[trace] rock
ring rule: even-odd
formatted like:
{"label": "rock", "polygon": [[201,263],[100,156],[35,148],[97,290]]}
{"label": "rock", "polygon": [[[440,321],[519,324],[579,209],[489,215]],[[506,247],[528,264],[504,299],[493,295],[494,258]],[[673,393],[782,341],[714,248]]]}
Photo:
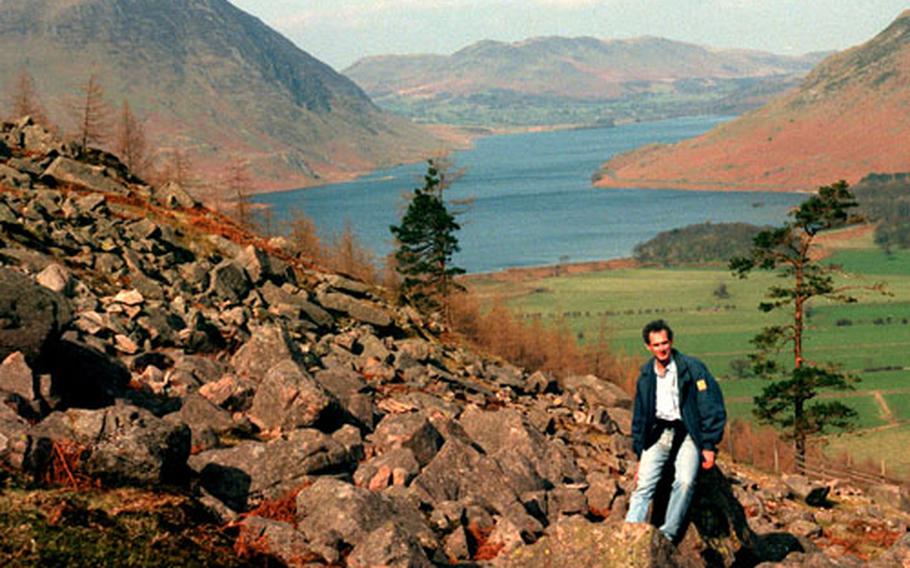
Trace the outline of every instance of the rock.
{"label": "rock", "polygon": [[620,433],[626,436],[631,436],[632,412],[626,408],[618,407],[613,407],[608,409],[608,415]]}
{"label": "rock", "polygon": [[173,208],[191,209],[200,205],[181,185],[175,182],[169,182],[162,186],[152,188],[152,197],[161,204]]}
{"label": "rock", "polygon": [[36,276],[36,280],[39,284],[56,293],[67,296],[71,294],[73,282],[70,273],[57,263],[51,264]]}
{"label": "rock", "polygon": [[301,292],[291,293],[267,280],[260,288],[260,292],[267,303],[280,312],[285,311],[297,315],[301,315],[321,328],[330,328],[334,322],[333,316],[320,307],[308,300],[306,294]]}
{"label": "rock", "polygon": [[404,448],[395,448],[360,464],[353,478],[356,485],[377,491],[392,485],[407,486],[420,471],[420,465],[411,450]]}
{"label": "rock", "polygon": [[93,166],[61,156],[55,159],[45,171],[43,177],[53,179],[59,184],[72,184],[96,191],[125,195],[129,192],[128,188],[121,182],[113,179],[107,175],[107,169],[102,166]]}
{"label": "rock", "polygon": [[264,378],[267,371],[279,363],[289,359],[297,362],[302,361],[302,356],[298,348],[291,339],[286,329],[281,325],[251,326],[251,337],[234,355],[231,359],[231,363],[238,375],[248,377],[260,383]]}
{"label": "rock", "polygon": [[231,260],[225,260],[215,266],[211,274],[211,281],[208,293],[213,295],[223,300],[233,303],[238,303],[243,300],[252,288],[252,285],[246,272],[240,264]]}
{"label": "rock", "polygon": [[[298,529],[304,533],[310,542],[328,547],[341,543],[356,547],[368,541],[372,532],[393,523],[399,541],[411,541],[427,548],[435,548],[438,544],[435,535],[420,512],[406,503],[330,477],[320,477],[314,484],[301,490],[297,497],[297,509]],[[363,559],[366,552],[361,552],[359,557]]]}
{"label": "rock", "polygon": [[391,325],[392,319],[388,312],[376,303],[356,299],[344,294],[328,292],[317,295],[317,301],[326,309],[347,315],[356,320],[382,328]]}
{"label": "rock", "polygon": [[129,306],[137,306],[142,305],[145,301],[145,299],[139,291],[135,289],[128,290],[123,290],[119,292],[113,297],[112,302]]}
{"label": "rock", "polygon": [[31,450],[27,459],[31,472],[42,472],[51,458],[50,443],[74,442],[86,449],[87,455],[83,460],[85,473],[109,485],[157,485],[183,482],[186,478],[186,460],[190,451],[190,430],[184,424],[172,424],[138,407],[120,404],[98,410],[71,409],[64,412],[54,412],[30,430]]}
{"label": "rock", "polygon": [[357,346],[360,350],[360,357],[365,360],[373,359],[383,363],[387,363],[392,360],[392,355],[381,340],[373,334],[366,334],[357,340]]}
{"label": "rock", "polygon": [[792,495],[808,504],[812,506],[825,506],[827,503],[827,496],[831,489],[829,485],[819,482],[809,480],[806,476],[794,474],[786,474],[782,476],[782,480],[790,490]]}
{"label": "rock", "polygon": [[235,424],[228,412],[216,406],[202,395],[194,393],[183,398],[180,409],[166,417],[172,421],[185,424],[190,428],[192,435],[192,447],[194,451],[208,449],[217,443],[219,436],[227,433],[234,429]]}
{"label": "rock", "polygon": [[265,430],[281,429],[289,430],[314,426],[332,429],[343,420],[339,403],[318,383],[306,373],[292,360],[287,359],[270,368],[258,388],[251,407],[248,413],[252,421]]}
{"label": "rock", "polygon": [[335,366],[316,372],[315,381],[320,384],[338,400],[349,415],[354,418],[367,430],[373,430],[375,425],[376,413],[373,401],[373,395],[370,387],[359,374],[348,368]]}
{"label": "rock", "polygon": [[244,441],[231,448],[209,450],[189,458],[188,462],[191,468],[199,474],[201,486],[234,510],[243,511],[264,499],[274,499],[300,487],[308,481],[311,475],[327,474],[352,470],[355,462],[347,449],[328,435],[313,429],[303,429],[290,432],[266,443],[250,441]]}
{"label": "rock", "polygon": [[[879,505],[893,507],[901,511],[910,512],[910,490],[893,484],[878,484],[868,488],[866,492],[873,502]],[[0,388],[3,388],[1,382]]]}
{"label": "rock", "polygon": [[23,467],[30,441],[28,435],[29,423],[6,404],[0,403],[0,462],[18,469]]}
{"label": "rock", "polygon": [[408,533],[395,522],[390,520],[383,525],[373,530],[358,544],[353,549],[347,560],[349,568],[370,568],[378,566],[393,568],[431,568],[435,565],[430,562],[416,538]]}
{"label": "rock", "polygon": [[71,319],[71,312],[68,302],[61,296],[37,284],[26,276],[8,268],[0,267],[0,360],[6,359],[12,352],[20,351],[31,364],[37,363],[47,347],[57,339],[63,327]]}
{"label": "rock", "polygon": [[438,453],[412,482],[411,489],[421,501],[430,505],[446,501],[472,501],[489,507],[509,520],[530,538],[542,529],[542,524],[527,513],[518,496],[497,464],[469,445],[454,438],[449,438]]}
{"label": "rock", "polygon": [[606,518],[610,516],[610,512],[613,508],[616,497],[623,493],[615,478],[601,472],[592,472],[587,476],[588,486],[585,495],[588,505],[590,513],[601,518]]}
{"label": "rock", "polygon": [[536,371],[526,380],[525,389],[529,393],[534,394],[555,393],[559,392],[559,383],[551,374],[540,371]]}
{"label": "rock", "polygon": [[547,493],[547,507],[546,509],[548,516],[551,520],[559,518],[562,515],[586,515],[588,511],[588,506],[585,496],[579,488],[574,487],[560,486]]}
{"label": "rock", "polygon": [[423,466],[430,462],[443,444],[443,438],[423,413],[409,413],[388,415],[379,423],[375,432],[369,437],[380,454],[395,448],[405,448],[410,450],[417,462]]}
{"label": "rock", "polygon": [[0,390],[16,394],[26,401],[32,401],[36,399],[38,394],[35,391],[35,383],[32,371],[21,352],[14,352],[5,358],[0,365]]}
{"label": "rock", "polygon": [[7,165],[0,164],[0,183],[17,188],[30,188],[32,184],[31,176]]}
{"label": "rock", "polygon": [[226,375],[220,379],[204,385],[200,387],[198,393],[216,406],[233,411],[245,411],[249,409],[256,392],[255,383],[248,379],[236,377],[232,375]]}
{"label": "rock", "polygon": [[632,405],[632,398],[618,386],[608,381],[592,375],[565,377],[562,385],[565,390],[579,393],[585,400],[590,408],[597,404],[608,408],[617,407],[631,409]]}
{"label": "rock", "polygon": [[520,547],[495,562],[495,566],[508,567],[554,566],[605,567],[668,568],[695,565],[691,561],[681,556],[670,542],[655,528],[645,523],[591,523],[578,515],[566,518],[547,529],[546,534],[534,544]]}
{"label": "rock", "polygon": [[248,245],[235,259],[238,264],[245,270],[254,284],[259,284],[273,276],[270,259],[266,253],[252,245]]}
{"label": "rock", "polygon": [[507,408],[496,411],[484,411],[474,406],[469,406],[458,419],[467,434],[491,457],[497,461],[510,478],[510,482],[518,493],[584,481],[584,475],[575,463],[571,454],[562,442],[552,441],[531,426],[524,415],[516,409]]}

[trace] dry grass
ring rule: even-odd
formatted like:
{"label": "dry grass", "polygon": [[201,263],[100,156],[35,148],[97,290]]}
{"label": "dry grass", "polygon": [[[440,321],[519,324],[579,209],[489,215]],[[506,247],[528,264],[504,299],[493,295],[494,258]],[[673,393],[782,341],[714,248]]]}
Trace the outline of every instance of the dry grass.
{"label": "dry grass", "polygon": [[558,375],[591,374],[612,381],[632,394],[638,365],[635,359],[617,354],[612,348],[603,328],[595,339],[582,345],[565,322],[559,322],[554,326],[544,326],[539,319],[527,320],[517,319],[502,302],[495,302],[489,310],[483,310],[479,299],[469,291],[453,296],[450,300],[451,326],[465,341],[478,348],[500,357],[513,364],[533,371],[538,370],[553,372]]}

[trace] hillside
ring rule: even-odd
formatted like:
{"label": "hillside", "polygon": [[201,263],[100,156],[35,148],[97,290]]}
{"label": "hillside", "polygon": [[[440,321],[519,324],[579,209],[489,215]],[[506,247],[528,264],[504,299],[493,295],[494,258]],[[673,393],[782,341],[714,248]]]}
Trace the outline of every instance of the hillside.
{"label": "hillside", "polygon": [[515,43],[481,41],[450,55],[381,56],[364,58],[343,71],[380,104],[426,122],[546,124],[611,122],[712,112],[740,112],[794,85],[821,56],[788,57],[743,50],[719,50],[653,37],[607,41],[593,38],[538,37]]}
{"label": "hillside", "polygon": [[127,99],[138,116],[147,118],[147,127],[156,148],[184,148],[203,176],[223,171],[226,163],[241,155],[251,163],[251,172],[261,186],[288,188],[349,177],[377,166],[422,159],[442,148],[444,144],[424,129],[378,109],[356,85],[306,53],[255,18],[239,10],[225,0],[3,0],[0,15],[0,87],[4,108],[10,86],[23,66],[33,76],[42,104],[47,107],[52,120],[67,130],[73,125],[67,100],[77,94],[91,73],[96,73],[112,107],[119,109],[122,99]]}
{"label": "hillside", "polygon": [[143,186],[111,155],[95,151],[84,154],[32,123],[0,124],[0,460],[0,562],[4,565],[61,565],[414,566],[465,565],[538,566],[557,559],[560,566],[751,566],[765,560],[797,564],[893,566],[910,560],[909,515],[900,509],[901,488],[881,485],[864,492],[848,483],[827,486],[798,475],[779,478],[726,462],[704,474],[692,504],[692,524],[677,550],[650,525],[622,523],[636,463],[630,440],[631,398],[614,384],[594,376],[554,376],[522,369],[449,340],[447,331],[410,307],[390,304],[381,289],[323,270],[299,256],[281,239],[265,241],[190,199],[177,186]]}
{"label": "hillside", "polygon": [[905,111],[910,99],[910,18],[908,10],[902,14],[888,28],[866,43],[828,58],[809,74],[797,90],[775,99],[762,108],[716,128],[700,137],[668,146],[648,146],[611,159],[601,168],[596,185],[604,187],[672,187],[698,189],[727,189],[785,191],[809,191],[820,185],[843,179],[853,184],[869,173],[901,172],[910,169],[910,156],[906,151],[906,141],[910,135],[910,115]]}

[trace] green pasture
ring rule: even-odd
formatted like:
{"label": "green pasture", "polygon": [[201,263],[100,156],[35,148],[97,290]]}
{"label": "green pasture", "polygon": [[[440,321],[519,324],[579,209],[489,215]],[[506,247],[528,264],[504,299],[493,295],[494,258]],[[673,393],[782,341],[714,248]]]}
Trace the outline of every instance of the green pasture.
{"label": "green pasture", "polygon": [[829,437],[825,452],[828,456],[835,457],[846,454],[851,456],[854,464],[866,463],[878,470],[882,461],[885,461],[886,475],[903,479],[910,478],[910,454],[907,450],[907,444],[910,439],[910,424],[904,423],[892,428],[859,432],[834,436]]}
{"label": "green pasture", "polygon": [[[765,325],[786,321],[787,312],[764,313],[756,309],[769,285],[786,283],[770,272],[755,272],[745,279],[736,278],[724,266],[651,268],[620,269],[508,283],[481,277],[471,279],[470,287],[487,302],[501,301],[522,318],[537,318],[549,325],[566,325],[583,341],[596,339],[602,328],[615,349],[645,357],[639,329],[651,319],[664,318],[675,330],[677,348],[704,360],[721,383],[732,417],[751,418],[751,397],[759,393],[765,383],[761,378],[736,378],[730,363],[752,352],[750,341]],[[845,273],[837,277],[838,286],[849,287],[857,302],[843,305],[819,299],[810,305],[803,353],[808,360],[835,363],[859,377],[855,392],[833,394],[859,412],[858,430],[880,427],[893,422],[910,420],[910,251],[898,251],[890,256],[874,247],[869,236],[836,243],[837,249],[825,262],[842,266]],[[873,392],[879,390],[892,411],[891,422],[886,422]],[[858,434],[843,434],[840,444],[847,448]],[[882,282],[889,295],[864,289]],[[781,352],[781,361],[786,363],[793,355]]]}

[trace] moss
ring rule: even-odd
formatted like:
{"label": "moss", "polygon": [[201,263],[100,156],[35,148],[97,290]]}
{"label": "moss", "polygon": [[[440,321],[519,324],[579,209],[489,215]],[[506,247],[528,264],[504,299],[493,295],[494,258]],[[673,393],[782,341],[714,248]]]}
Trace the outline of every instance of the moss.
{"label": "moss", "polygon": [[76,492],[66,489],[37,489],[29,487],[19,479],[6,475],[0,495],[0,566],[246,566],[254,562],[258,566],[276,564],[268,558],[240,559],[234,552],[232,539],[217,526],[197,502],[185,496],[134,490],[103,491],[97,490]]}

